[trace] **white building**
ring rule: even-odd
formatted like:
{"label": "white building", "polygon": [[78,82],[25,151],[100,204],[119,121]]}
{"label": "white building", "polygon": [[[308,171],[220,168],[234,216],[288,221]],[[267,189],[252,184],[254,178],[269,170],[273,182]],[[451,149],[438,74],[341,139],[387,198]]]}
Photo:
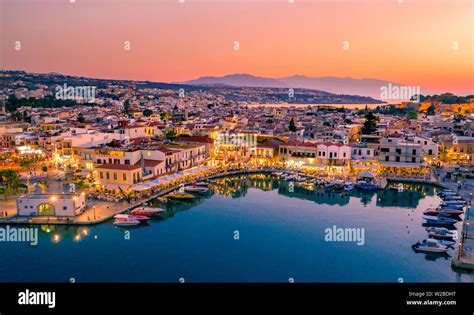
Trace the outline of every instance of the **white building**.
{"label": "white building", "polygon": [[55,195],[45,194],[27,194],[16,199],[18,216],[61,216],[70,217],[77,216],[85,210],[86,203],[85,202],[85,194],[59,194]]}
{"label": "white building", "polygon": [[422,145],[421,146],[423,155],[426,156],[436,158],[438,157],[439,147],[440,146],[429,138],[421,136],[415,136],[414,139],[414,143]]}
{"label": "white building", "polygon": [[345,144],[336,142],[324,142],[320,143],[317,143],[317,159],[325,164],[338,165],[343,165],[351,159],[351,147]]}

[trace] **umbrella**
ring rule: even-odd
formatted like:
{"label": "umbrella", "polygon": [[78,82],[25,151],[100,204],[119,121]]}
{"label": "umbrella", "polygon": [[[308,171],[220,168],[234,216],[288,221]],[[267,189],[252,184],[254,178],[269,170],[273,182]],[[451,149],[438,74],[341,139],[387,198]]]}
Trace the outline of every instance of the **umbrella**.
{"label": "umbrella", "polygon": [[371,178],[371,179],[375,177],[374,173],[366,171],[365,172],[361,172],[358,176],[362,178]]}

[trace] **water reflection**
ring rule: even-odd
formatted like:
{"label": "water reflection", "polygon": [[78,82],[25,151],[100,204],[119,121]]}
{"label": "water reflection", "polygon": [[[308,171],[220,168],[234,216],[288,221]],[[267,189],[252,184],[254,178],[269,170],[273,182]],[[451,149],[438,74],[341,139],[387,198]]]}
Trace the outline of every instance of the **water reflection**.
{"label": "water reflection", "polygon": [[[414,184],[403,184],[403,191],[389,188],[372,192],[355,190],[347,191],[342,189],[326,188],[306,183],[289,182],[271,174],[251,174],[249,175],[238,175],[219,178],[209,183],[209,192],[202,194],[195,193],[192,201],[163,201],[163,199],[155,199],[148,204],[152,207],[160,207],[166,210],[160,216],[151,218],[151,220],[166,220],[171,218],[181,211],[189,210],[215,195],[221,195],[233,198],[245,197],[250,189],[256,189],[264,191],[270,191],[277,190],[279,194],[287,197],[311,201],[317,204],[345,206],[349,204],[351,198],[358,198],[365,207],[374,201],[378,207],[397,207],[415,209],[418,205],[420,200],[428,196],[436,195],[436,188],[428,185]],[[42,225],[40,229],[41,234],[48,235],[52,242],[58,243],[65,238],[71,239],[78,242],[91,234],[88,227],[60,225]],[[145,223],[134,227],[115,227],[120,230],[125,230],[145,227],[150,224]]]}

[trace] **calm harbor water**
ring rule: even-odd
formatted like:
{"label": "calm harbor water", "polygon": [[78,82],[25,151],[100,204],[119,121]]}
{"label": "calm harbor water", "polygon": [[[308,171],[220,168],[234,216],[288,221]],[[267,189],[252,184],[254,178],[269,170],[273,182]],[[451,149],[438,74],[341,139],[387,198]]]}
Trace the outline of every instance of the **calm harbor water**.
{"label": "calm harbor water", "polygon": [[[152,220],[148,225],[127,229],[114,226],[112,221],[90,227],[40,226],[38,244],[0,242],[0,282],[67,282],[71,281],[80,282],[179,282],[288,282],[291,277],[296,282],[474,282],[474,274],[453,272],[448,256],[433,256],[412,252],[411,245],[428,236],[423,226],[422,210],[440,203],[433,186],[417,185],[406,185],[403,193],[388,189],[377,193],[341,192],[306,189],[297,185],[292,192],[287,183],[269,175],[223,177],[212,185],[212,193],[198,197],[194,201],[160,205],[168,209],[164,220]],[[359,246],[354,242],[329,242],[325,240],[325,230],[334,226],[344,228],[365,228],[365,243]]]}

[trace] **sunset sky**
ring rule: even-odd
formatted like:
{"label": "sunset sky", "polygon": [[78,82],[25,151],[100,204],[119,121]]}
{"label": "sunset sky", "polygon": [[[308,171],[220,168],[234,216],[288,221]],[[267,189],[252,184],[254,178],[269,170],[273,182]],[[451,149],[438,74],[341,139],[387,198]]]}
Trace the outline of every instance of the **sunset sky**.
{"label": "sunset sky", "polygon": [[[297,74],[309,76],[330,76],[383,79],[409,85],[420,85],[435,92],[474,93],[474,0],[404,0],[402,4],[397,0],[294,0],[294,4],[286,0],[184,0],[184,4],[176,0],[76,0],[75,4],[66,0],[0,0],[1,46],[0,65],[3,69],[39,72],[54,72],[92,77],[170,82],[190,80],[202,76],[217,76],[235,73],[244,73],[275,78]],[[21,50],[15,50],[15,41],[21,41]],[[130,51],[124,49],[124,41],[130,41]],[[343,50],[343,41],[349,41],[349,50]],[[234,50],[234,41],[239,41],[240,49]]]}

